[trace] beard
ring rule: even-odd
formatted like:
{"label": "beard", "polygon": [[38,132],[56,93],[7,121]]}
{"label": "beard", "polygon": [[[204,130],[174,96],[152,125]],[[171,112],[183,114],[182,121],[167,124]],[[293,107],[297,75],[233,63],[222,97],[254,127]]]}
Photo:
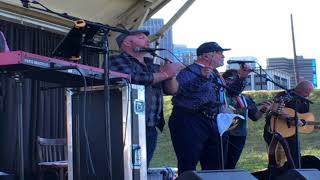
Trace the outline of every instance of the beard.
{"label": "beard", "polygon": [[224,61],[223,60],[217,64],[217,67],[221,67],[224,66]]}

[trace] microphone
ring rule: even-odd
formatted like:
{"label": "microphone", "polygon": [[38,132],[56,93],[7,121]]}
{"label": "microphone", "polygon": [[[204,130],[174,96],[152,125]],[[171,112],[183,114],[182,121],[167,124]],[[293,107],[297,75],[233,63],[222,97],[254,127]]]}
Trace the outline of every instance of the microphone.
{"label": "microphone", "polygon": [[239,64],[252,63],[256,63],[256,61],[247,61],[233,60],[229,60],[228,59],[227,64]]}
{"label": "microphone", "polygon": [[145,52],[154,53],[156,51],[163,51],[167,49],[161,48],[137,48],[139,47],[133,49],[134,52]]}

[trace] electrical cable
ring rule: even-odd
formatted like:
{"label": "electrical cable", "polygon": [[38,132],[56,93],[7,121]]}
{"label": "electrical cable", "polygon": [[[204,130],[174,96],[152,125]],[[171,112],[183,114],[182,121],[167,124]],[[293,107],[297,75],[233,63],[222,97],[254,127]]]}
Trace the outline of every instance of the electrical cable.
{"label": "electrical cable", "polygon": [[[88,172],[89,175],[91,170],[93,176],[97,177],[96,174],[95,169],[93,165],[92,159],[90,146],[86,124],[86,119],[87,121],[86,114],[86,110],[87,102],[86,104],[87,92],[87,84],[86,79],[82,73],[78,68],[75,68],[79,73],[82,78],[83,78],[84,88],[83,105],[83,120],[82,124],[84,132],[86,148],[87,155],[86,164]],[[89,162],[89,166],[88,164]],[[79,176],[78,178],[80,178]]]}

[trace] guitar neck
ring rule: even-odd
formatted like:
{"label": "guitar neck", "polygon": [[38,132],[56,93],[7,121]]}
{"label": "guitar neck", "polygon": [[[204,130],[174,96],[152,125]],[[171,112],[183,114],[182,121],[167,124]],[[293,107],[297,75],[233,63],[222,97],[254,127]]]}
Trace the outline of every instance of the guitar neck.
{"label": "guitar neck", "polygon": [[320,122],[312,121],[306,121],[306,125],[312,125],[319,126],[320,128]]}

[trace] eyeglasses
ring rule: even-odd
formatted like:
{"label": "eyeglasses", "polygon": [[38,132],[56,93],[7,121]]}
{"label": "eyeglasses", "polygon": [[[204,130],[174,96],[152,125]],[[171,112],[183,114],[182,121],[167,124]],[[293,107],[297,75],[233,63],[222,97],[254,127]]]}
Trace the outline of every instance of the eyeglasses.
{"label": "eyeglasses", "polygon": [[238,75],[234,75],[236,76],[231,76],[224,79],[226,80],[233,81],[238,79]]}

